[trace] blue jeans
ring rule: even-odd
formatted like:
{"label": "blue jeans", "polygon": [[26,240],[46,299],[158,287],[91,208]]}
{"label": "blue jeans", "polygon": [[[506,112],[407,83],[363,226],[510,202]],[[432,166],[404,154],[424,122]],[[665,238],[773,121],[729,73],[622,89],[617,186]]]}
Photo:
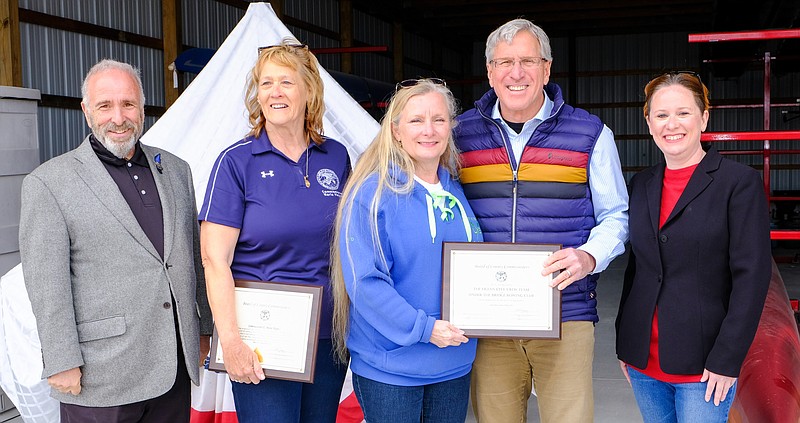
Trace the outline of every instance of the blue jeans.
{"label": "blue jeans", "polygon": [[725,423],[734,397],[737,384],[734,384],[728,392],[724,401],[720,402],[719,406],[714,405],[713,396],[709,403],[705,401],[706,382],[688,383],[669,383],[656,380],[628,366],[628,371],[636,401],[645,423],[687,423],[691,422],[702,423]]}
{"label": "blue jeans", "polygon": [[239,423],[331,423],[335,422],[342,387],[347,367],[337,362],[332,351],[332,344],[330,339],[319,339],[314,374],[314,384],[268,378],[257,384],[248,384],[232,382],[232,390]]}
{"label": "blue jeans", "polygon": [[354,391],[361,406],[367,423],[417,423],[421,422],[440,423],[465,423],[468,409],[470,382],[470,373],[461,377],[442,382],[419,386],[401,386],[382,383],[353,374],[353,381]]}

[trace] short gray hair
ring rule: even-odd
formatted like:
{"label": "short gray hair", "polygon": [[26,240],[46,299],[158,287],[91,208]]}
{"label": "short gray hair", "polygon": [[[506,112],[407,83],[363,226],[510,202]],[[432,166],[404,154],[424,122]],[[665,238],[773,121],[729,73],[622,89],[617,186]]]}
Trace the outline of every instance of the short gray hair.
{"label": "short gray hair", "polygon": [[103,59],[92,67],[87,73],[83,81],[81,89],[82,95],[82,102],[89,107],[88,87],[88,83],[91,78],[97,74],[109,70],[119,70],[129,74],[136,83],[141,101],[141,107],[144,107],[145,99],[142,82],[139,70],[129,64],[109,59]]}
{"label": "short gray hair", "polygon": [[541,57],[552,63],[552,53],[549,38],[542,28],[534,24],[530,21],[526,19],[518,18],[505,23],[492,32],[487,38],[485,55],[487,64],[494,59],[494,51],[497,45],[502,41],[510,44],[515,36],[522,31],[527,31],[537,39],[540,45],[540,53]]}

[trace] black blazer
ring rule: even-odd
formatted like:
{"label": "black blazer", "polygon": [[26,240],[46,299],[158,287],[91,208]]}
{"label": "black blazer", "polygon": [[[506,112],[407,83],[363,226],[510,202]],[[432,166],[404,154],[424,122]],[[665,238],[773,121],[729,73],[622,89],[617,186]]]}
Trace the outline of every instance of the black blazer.
{"label": "black blazer", "polygon": [[736,377],[755,334],[763,307],[772,272],[768,209],[762,181],[758,172],[746,166],[723,158],[713,147],[701,161],[663,227],[659,231],[658,226],[665,163],[661,163],[634,176],[630,184],[630,239],[631,251],[616,323],[618,359],[642,369],[647,365],[653,312],[658,304],[659,354],[662,371],[671,374],[701,374],[705,368],[717,374]]}

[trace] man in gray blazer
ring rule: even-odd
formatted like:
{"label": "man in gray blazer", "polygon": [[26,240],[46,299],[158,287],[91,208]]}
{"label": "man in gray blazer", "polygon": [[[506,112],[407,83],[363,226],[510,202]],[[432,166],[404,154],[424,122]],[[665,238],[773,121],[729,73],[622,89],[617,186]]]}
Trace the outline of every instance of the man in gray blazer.
{"label": "man in gray blazer", "polygon": [[198,384],[201,348],[207,351],[208,338],[212,325],[200,259],[197,214],[189,164],[168,152],[139,143],[144,117],[144,95],[138,70],[124,63],[104,59],[93,67],[84,79],[82,108],[92,132],[78,148],[44,163],[23,180],[20,244],[25,281],[37,321],[44,363],[43,375],[52,387],[52,396],[61,402],[62,422],[91,421],[116,422],[188,422],[190,410],[190,380]]}

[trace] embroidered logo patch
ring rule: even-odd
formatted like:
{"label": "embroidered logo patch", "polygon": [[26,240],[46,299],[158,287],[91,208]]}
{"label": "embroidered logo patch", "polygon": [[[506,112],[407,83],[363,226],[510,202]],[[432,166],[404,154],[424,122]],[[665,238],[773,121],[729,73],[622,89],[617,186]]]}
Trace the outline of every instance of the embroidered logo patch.
{"label": "embroidered logo patch", "polygon": [[337,175],[331,169],[323,168],[317,172],[316,179],[319,184],[323,187],[328,190],[337,190],[339,187],[339,179]]}
{"label": "embroidered logo patch", "polygon": [[322,194],[327,197],[335,196],[336,197],[341,197],[341,192],[337,190],[339,189],[340,181],[338,177],[334,171],[330,169],[324,168],[318,171],[316,175],[316,181],[323,187]]}

